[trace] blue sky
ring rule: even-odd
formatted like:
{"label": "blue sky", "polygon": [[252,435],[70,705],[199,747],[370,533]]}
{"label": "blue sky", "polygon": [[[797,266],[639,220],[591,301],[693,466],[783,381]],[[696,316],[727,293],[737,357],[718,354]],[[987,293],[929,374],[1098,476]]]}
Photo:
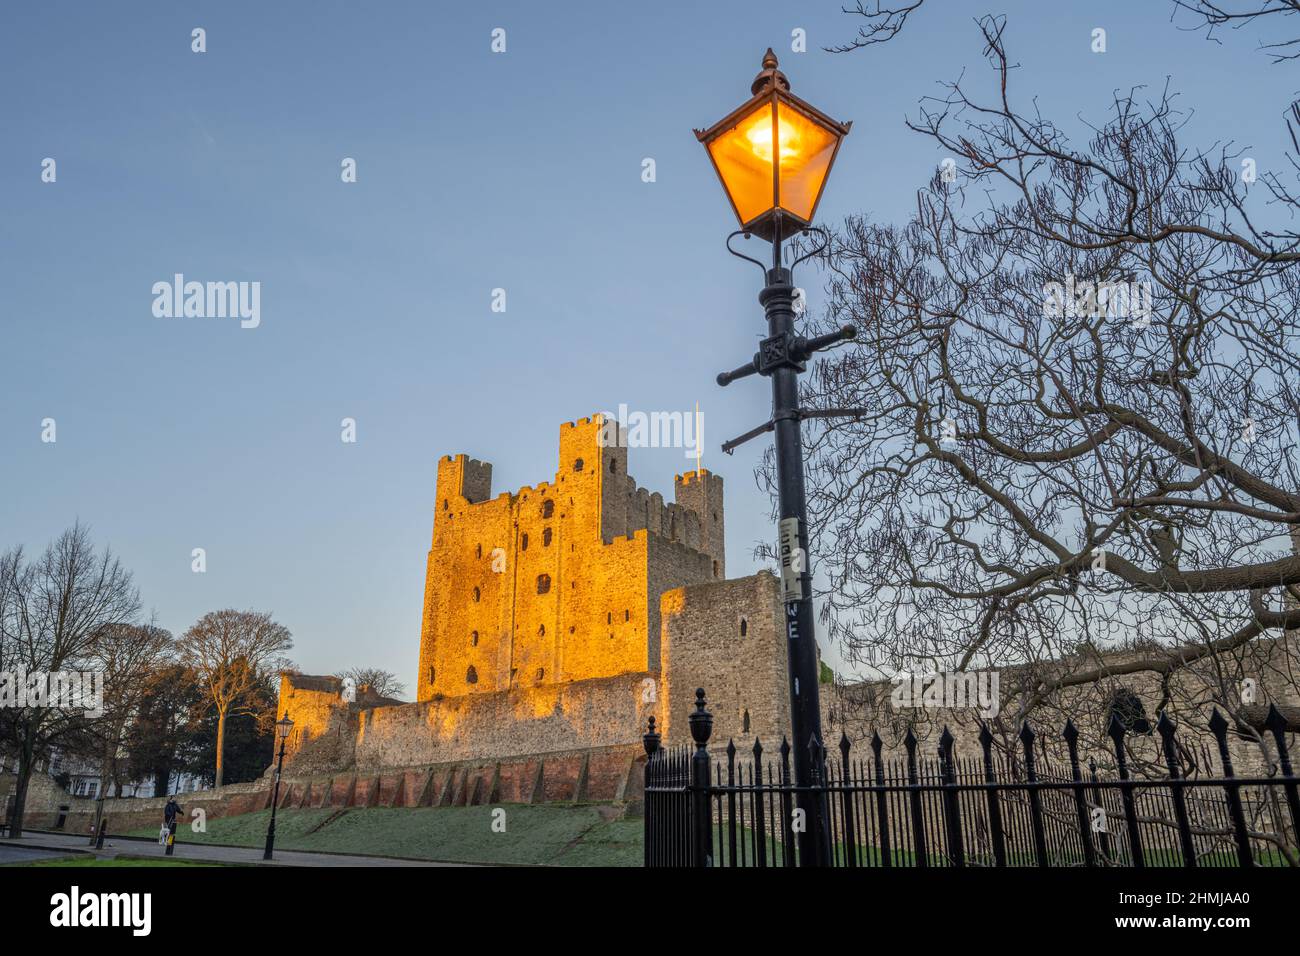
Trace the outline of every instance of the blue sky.
{"label": "blue sky", "polygon": [[[1258,52],[1259,27],[1224,34],[1221,46],[1170,24],[1170,2],[1011,3],[931,2],[893,43],[845,56],[821,52],[858,29],[839,2],[748,3],[11,3],[0,12],[1,216],[0,549],[21,543],[36,550],[79,517],[134,570],[146,609],[177,635],[205,611],[230,606],[270,610],[294,633],[296,664],[316,674],[356,665],[386,667],[413,686],[437,457],[461,451],[493,462],[495,492],[547,480],[555,470],[559,423],[603,409],[704,410],[707,466],[728,479],[728,567],[733,576],[753,571],[752,545],[771,535],[768,504],[751,477],[763,440],[722,457],[717,444],[765,420],[768,383],[756,378],[719,390],[712,376],[747,359],[763,329],[754,268],[729,257],[721,242],[735,225],[692,127],[705,127],[744,100],[764,49],[774,46],[796,93],[853,124],[819,212],[830,223],[853,211],[902,220],[943,156],[902,124],[921,98],[966,69],[971,91],[992,93],[973,16],[1007,13],[1009,50],[1020,65],[1013,94],[1069,127],[1102,120],[1112,91],[1170,81],[1193,116],[1184,142],[1237,141],[1264,171],[1284,164],[1282,112],[1295,95],[1295,72]],[[151,286],[180,272],[192,280],[261,282],[261,326],[242,330],[235,319],[155,319]],[[680,450],[632,450],[631,469],[642,485],[671,497],[672,475],[689,465]],[[816,309],[820,279],[810,269],[798,277]],[[340,442],[341,418],[357,419],[358,442]],[[1107,53],[1090,52],[1091,29],[1107,29]],[[790,53],[793,29],[807,30],[809,53]],[[342,158],[357,160],[358,182],[340,182]],[[207,53],[191,53],[192,28],[207,30]],[[57,183],[40,182],[43,158],[57,160]],[[194,547],[207,550],[207,573],[190,572]],[[42,419],[57,420],[57,443],[41,442]],[[506,53],[490,52],[491,30],[506,30]],[[505,313],[490,310],[493,288],[507,290]],[[641,182],[645,157],[656,161],[657,182]]]}

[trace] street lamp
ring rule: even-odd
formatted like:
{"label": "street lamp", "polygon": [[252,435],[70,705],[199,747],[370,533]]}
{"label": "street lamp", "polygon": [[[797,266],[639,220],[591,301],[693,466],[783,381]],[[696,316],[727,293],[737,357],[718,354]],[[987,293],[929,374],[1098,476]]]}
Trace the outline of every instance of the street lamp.
{"label": "street lamp", "polygon": [[[706,148],[743,231],[772,241],[778,255],[783,235],[809,228],[842,138],[849,133],[851,123],[839,123],[791,93],[788,80],[778,68],[777,58],[769,47],[762,61],[762,69],[751,86],[752,98],[708,129],[695,134]],[[774,267],[781,265],[774,256]]]}
{"label": "street lamp", "polygon": [[[706,148],[739,223],[727,241],[729,251],[764,268],[765,285],[759,296],[768,323],[768,335],[749,364],[717,376],[719,386],[755,373],[772,378],[772,419],[722,446],[725,452],[769,430],[775,433],[779,507],[779,541],[788,647],[797,806],[802,810],[807,825],[798,837],[800,859],[804,865],[828,865],[830,858],[829,837],[821,797],[814,788],[821,782],[824,754],[820,723],[819,676],[809,570],[803,459],[800,425],[802,418],[843,413],[840,409],[813,412],[800,409],[797,378],[814,352],[857,335],[852,325],[811,340],[795,334],[794,289],[791,270],[782,265],[782,241],[794,233],[822,232],[811,223],[842,140],[852,124],[838,122],[794,95],[770,47],[751,87],[752,98],[708,129],[695,134]],[[730,240],[741,234],[758,236],[772,243],[771,267],[731,249]],[[814,250],[796,259],[792,266],[821,250]]]}
{"label": "street lamp", "polygon": [[287,739],[292,729],[294,722],[289,718],[287,710],[285,716],[275,724],[280,745],[273,793],[271,818],[268,828],[263,860],[272,860],[274,844],[276,813],[278,805],[278,795]]}

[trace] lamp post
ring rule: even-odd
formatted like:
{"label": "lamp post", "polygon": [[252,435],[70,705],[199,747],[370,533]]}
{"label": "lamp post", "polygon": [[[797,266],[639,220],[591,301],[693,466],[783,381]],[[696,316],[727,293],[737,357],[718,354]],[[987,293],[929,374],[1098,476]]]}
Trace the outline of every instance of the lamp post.
{"label": "lamp post", "polygon": [[[751,87],[752,98],[708,129],[695,131],[698,139],[706,148],[741,227],[728,238],[728,250],[763,267],[766,283],[758,298],[767,316],[768,334],[750,363],[716,377],[720,387],[756,372],[772,380],[772,419],[722,447],[729,453],[741,443],[768,431],[774,431],[779,504],[779,541],[788,646],[796,799],[806,825],[798,835],[799,856],[803,865],[828,865],[831,854],[821,795],[814,791],[823,767],[817,659],[807,541],[801,420],[810,415],[799,407],[798,377],[812,353],[855,336],[852,326],[810,340],[796,334],[792,270],[782,265],[782,241],[791,235],[815,230],[811,222],[841,141],[852,125],[835,121],[794,94],[770,47]],[[757,236],[772,242],[771,267],[731,249],[730,240],[739,234]]]}
{"label": "lamp post", "polygon": [[280,745],[273,794],[271,819],[268,828],[263,860],[272,860],[275,834],[276,813],[278,806],[278,795],[287,738],[293,726],[293,722],[286,711],[285,716],[275,724]]}

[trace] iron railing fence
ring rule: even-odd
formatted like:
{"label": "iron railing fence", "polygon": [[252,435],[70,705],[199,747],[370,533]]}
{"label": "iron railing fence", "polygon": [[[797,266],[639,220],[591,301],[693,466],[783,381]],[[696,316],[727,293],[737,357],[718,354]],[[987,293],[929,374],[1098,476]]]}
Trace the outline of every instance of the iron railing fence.
{"label": "iron railing fence", "polygon": [[1164,714],[1156,726],[1168,774],[1156,780],[1130,775],[1123,724],[1113,718],[1108,733],[1114,746],[1116,773],[1100,773],[1095,761],[1080,765],[1077,728],[1069,721],[1062,732],[1069,766],[1054,767],[1035,745],[1035,732],[1025,723],[1019,736],[1022,751],[1013,762],[993,752],[993,736],[985,726],[979,736],[982,758],[953,758],[955,739],[944,727],[936,759],[919,755],[917,738],[908,731],[904,757],[885,757],[879,734],[872,734],[869,756],[857,754],[843,735],[835,756],[812,742],[813,786],[822,822],[801,819],[791,772],[791,745],[785,740],[772,756],[757,741],[750,754],[741,754],[731,742],[720,756],[709,753],[711,721],[700,689],[690,723],[695,745],[662,748],[652,720],[645,738],[645,866],[798,866],[797,832],[803,826],[826,841],[831,865],[848,867],[1077,866],[1158,867],[1300,865],[1300,782],[1293,773],[1286,741],[1287,721],[1272,707],[1264,727],[1274,739],[1277,760],[1272,777],[1236,777],[1228,748],[1229,723],[1216,709],[1208,722],[1219,752],[1220,777],[1180,777],[1175,724]]}

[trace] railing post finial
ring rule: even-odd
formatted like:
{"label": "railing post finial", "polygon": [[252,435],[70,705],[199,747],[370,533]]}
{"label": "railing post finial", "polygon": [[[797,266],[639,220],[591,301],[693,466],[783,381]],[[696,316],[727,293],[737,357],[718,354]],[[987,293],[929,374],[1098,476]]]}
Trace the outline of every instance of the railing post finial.
{"label": "railing post finial", "polygon": [[660,750],[661,735],[656,732],[656,719],[652,714],[648,719],[648,728],[647,733],[643,735],[643,745],[648,758]]}

